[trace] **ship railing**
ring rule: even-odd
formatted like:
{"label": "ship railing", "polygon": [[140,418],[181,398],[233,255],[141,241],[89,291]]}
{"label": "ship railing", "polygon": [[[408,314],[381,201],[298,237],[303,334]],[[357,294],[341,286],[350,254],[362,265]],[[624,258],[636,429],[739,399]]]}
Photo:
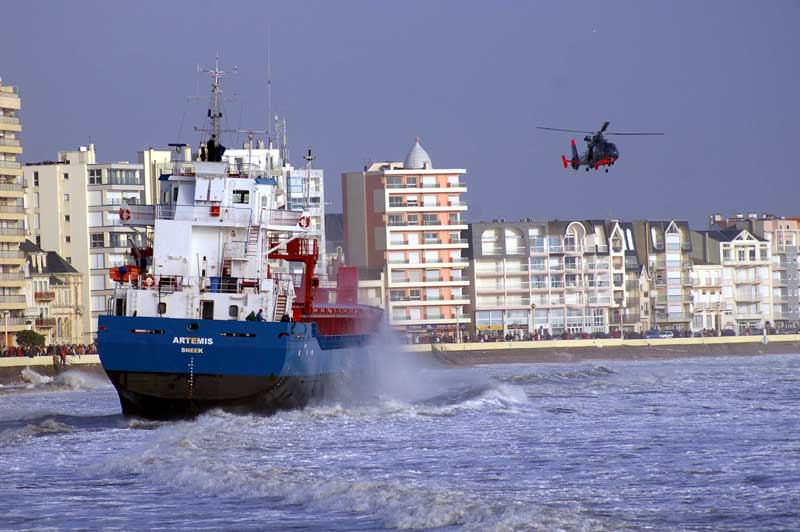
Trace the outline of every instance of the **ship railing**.
{"label": "ship railing", "polygon": [[[266,178],[275,177],[276,171],[266,168],[261,165],[252,163],[242,163],[235,161],[222,161],[221,171],[220,175],[225,177],[238,178]],[[173,162],[157,164],[156,168],[158,175],[187,176],[195,176],[198,169],[198,161],[173,161]],[[200,161],[200,165],[204,164]]]}
{"label": "ship railing", "polygon": [[197,222],[233,223],[239,225],[249,225],[252,211],[249,207],[245,207],[241,208],[216,205],[193,205],[171,204],[160,204],[155,206],[155,219]]}
{"label": "ship railing", "polygon": [[288,227],[299,227],[300,218],[303,216],[303,212],[288,210],[264,208],[260,210],[259,217],[260,224],[265,225]]}
{"label": "ship railing", "polygon": [[170,293],[179,292],[198,286],[202,292],[240,294],[248,292],[260,293],[260,283],[258,278],[227,277],[219,277],[209,276],[205,277],[166,275],[147,275],[140,276],[137,280],[126,281],[122,286],[129,286],[141,290],[156,291],[160,293]]}

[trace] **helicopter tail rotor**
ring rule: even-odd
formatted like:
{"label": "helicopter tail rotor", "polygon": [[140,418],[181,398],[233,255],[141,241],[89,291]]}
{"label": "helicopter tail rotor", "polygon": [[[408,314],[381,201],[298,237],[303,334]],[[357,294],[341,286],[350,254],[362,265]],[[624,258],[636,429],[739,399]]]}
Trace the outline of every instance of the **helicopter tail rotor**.
{"label": "helicopter tail rotor", "polygon": [[580,167],[580,159],[576,145],[576,140],[572,138],[571,143],[572,159],[571,164],[572,168],[576,170]]}

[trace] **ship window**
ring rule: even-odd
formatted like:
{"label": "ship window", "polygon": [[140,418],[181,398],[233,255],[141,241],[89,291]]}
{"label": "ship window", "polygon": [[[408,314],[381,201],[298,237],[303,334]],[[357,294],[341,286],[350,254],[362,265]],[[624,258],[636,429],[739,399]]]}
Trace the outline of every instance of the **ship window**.
{"label": "ship window", "polygon": [[160,302],[158,305],[158,314],[161,315],[165,314],[166,312],[166,302]]}
{"label": "ship window", "polygon": [[230,305],[229,308],[229,317],[234,318],[238,318],[239,311],[239,307],[236,305]]}
{"label": "ship window", "polygon": [[174,186],[172,189],[173,195],[173,202],[176,203],[177,203],[178,200],[179,188],[178,186]]}
{"label": "ship window", "polygon": [[234,190],[232,194],[233,194],[233,203],[244,204],[249,204],[249,191],[245,190]]}

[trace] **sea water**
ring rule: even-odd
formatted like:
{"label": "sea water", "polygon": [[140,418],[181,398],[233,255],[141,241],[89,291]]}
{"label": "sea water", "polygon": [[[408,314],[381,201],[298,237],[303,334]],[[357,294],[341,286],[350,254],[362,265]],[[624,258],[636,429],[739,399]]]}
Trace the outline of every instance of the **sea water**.
{"label": "sea water", "polygon": [[105,382],[73,371],[67,377],[0,389],[0,530],[399,530],[749,530],[800,530],[800,355],[780,356],[703,358],[660,361],[619,361],[454,368],[419,367],[383,390],[321,402],[307,409],[267,417],[210,412],[193,421],[152,422],[122,418],[115,390]]}

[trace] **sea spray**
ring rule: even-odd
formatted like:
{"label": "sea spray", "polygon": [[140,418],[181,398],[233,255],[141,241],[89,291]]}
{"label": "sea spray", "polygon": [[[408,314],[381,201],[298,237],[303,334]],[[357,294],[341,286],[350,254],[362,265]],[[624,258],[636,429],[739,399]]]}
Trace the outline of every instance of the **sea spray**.
{"label": "sea spray", "polygon": [[334,387],[327,391],[324,402],[341,402],[357,404],[391,400],[409,403],[425,401],[448,394],[452,391],[465,388],[472,389],[483,389],[490,385],[490,380],[485,373],[468,368],[457,369],[445,366],[432,357],[420,353],[403,351],[396,335],[386,327],[368,344],[347,354],[350,362],[348,371],[337,380]]}
{"label": "sea spray", "polygon": [[37,386],[45,384],[49,384],[53,382],[53,378],[49,376],[39,374],[39,373],[27,366],[21,371],[21,376],[23,380],[32,386]]}

